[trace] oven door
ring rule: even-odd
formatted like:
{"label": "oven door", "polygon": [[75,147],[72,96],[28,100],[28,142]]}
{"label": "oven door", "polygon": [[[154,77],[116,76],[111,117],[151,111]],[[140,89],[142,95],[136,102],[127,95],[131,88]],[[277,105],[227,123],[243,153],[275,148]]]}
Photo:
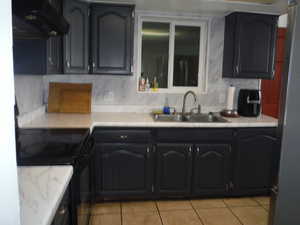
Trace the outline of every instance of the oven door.
{"label": "oven door", "polygon": [[92,195],[91,188],[91,174],[90,176],[91,168],[91,155],[84,155],[74,166],[74,176],[72,180],[72,217],[73,225],[89,225],[89,222],[91,214]]}

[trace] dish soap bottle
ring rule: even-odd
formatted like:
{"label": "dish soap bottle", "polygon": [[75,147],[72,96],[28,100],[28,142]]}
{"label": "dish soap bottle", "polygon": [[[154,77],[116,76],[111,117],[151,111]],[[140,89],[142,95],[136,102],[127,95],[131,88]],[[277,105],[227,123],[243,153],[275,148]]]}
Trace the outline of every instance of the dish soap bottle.
{"label": "dish soap bottle", "polygon": [[147,77],[145,86],[145,90],[148,91],[150,90],[150,83],[148,77]]}
{"label": "dish soap bottle", "polygon": [[163,113],[166,114],[170,114],[170,109],[168,99],[167,97],[165,100],[165,103],[163,109]]}

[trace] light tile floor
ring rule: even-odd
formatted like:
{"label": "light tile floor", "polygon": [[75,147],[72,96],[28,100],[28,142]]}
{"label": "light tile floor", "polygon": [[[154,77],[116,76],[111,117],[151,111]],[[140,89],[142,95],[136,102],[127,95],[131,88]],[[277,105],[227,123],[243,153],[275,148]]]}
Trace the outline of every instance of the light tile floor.
{"label": "light tile floor", "polygon": [[91,225],[268,225],[268,213],[270,201],[269,197],[254,197],[252,198],[237,198],[215,199],[176,200],[160,201],[119,202],[105,203],[99,203],[94,205],[92,211]]}

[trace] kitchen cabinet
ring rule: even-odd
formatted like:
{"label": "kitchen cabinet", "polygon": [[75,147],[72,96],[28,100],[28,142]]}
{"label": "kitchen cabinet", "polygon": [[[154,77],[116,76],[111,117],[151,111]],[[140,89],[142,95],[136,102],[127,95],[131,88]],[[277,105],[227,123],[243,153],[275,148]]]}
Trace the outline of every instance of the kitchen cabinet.
{"label": "kitchen cabinet", "polygon": [[160,196],[174,196],[178,195],[183,196],[188,196],[190,192],[191,185],[192,163],[192,144],[171,144],[161,143],[156,145],[157,161],[157,173],[156,175],[157,191]]}
{"label": "kitchen cabinet", "polygon": [[110,128],[95,128],[92,134],[97,144],[96,144],[93,176],[95,181],[95,195],[97,199],[112,198],[119,199],[128,198],[201,197],[242,196],[251,195],[268,194],[277,171],[279,152],[276,128],[196,128]]}
{"label": "kitchen cabinet", "polygon": [[66,19],[70,25],[69,33],[65,35],[63,40],[64,46],[63,50],[64,54],[64,73],[78,74],[85,74],[89,73],[89,4],[85,2],[80,2],[76,0],[65,0],[63,8],[63,14]]}
{"label": "kitchen cabinet", "polygon": [[61,37],[52,37],[47,40],[22,39],[15,39],[13,42],[14,71],[15,74],[27,74],[36,75],[53,74],[57,74],[61,73],[62,69],[62,64],[61,60],[62,60],[60,52],[61,46]]}
{"label": "kitchen cabinet", "polygon": [[194,174],[193,181],[193,186],[192,190],[194,195],[215,195],[219,194],[223,195],[227,195],[230,187],[231,169],[231,162],[232,164],[231,156],[232,150],[231,145],[227,144],[197,144],[195,147],[194,168],[193,173]]}
{"label": "kitchen cabinet", "polygon": [[238,130],[236,142],[237,153],[236,157],[236,161],[234,167],[234,178],[235,192],[238,194],[255,194],[268,193],[272,185],[272,179],[274,175],[277,159],[276,161],[277,154],[279,154],[278,146],[278,142],[276,136],[275,129],[261,128],[252,129],[242,129]]}
{"label": "kitchen cabinet", "polygon": [[225,30],[224,55],[223,64],[223,77],[236,78],[250,78],[273,79],[275,70],[275,63],[276,41],[278,15],[267,15],[247,13],[232,13],[226,17]]}
{"label": "kitchen cabinet", "polygon": [[133,40],[133,6],[98,4],[92,4],[91,23],[91,47],[92,73],[97,74],[104,74],[127,75],[131,74]]}
{"label": "kitchen cabinet", "polygon": [[[15,74],[31,74],[35,75],[54,74],[58,74],[62,73],[62,38],[53,36],[46,39],[14,39],[13,44],[14,66],[14,70]],[[50,0],[49,3],[60,13],[62,13],[62,6],[61,1],[57,0]]]}
{"label": "kitchen cabinet", "polygon": [[153,176],[153,163],[152,150],[150,146],[146,144],[116,144],[105,143],[101,144],[97,144],[96,151],[96,159],[97,189],[97,196],[108,197],[127,196],[146,195],[152,192]]}

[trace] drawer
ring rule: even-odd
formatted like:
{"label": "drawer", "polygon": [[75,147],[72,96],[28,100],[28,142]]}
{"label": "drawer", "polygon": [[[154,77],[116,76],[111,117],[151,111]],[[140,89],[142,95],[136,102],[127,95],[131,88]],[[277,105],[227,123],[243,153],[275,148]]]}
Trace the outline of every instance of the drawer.
{"label": "drawer", "polygon": [[156,137],[157,135],[156,139],[162,142],[184,142],[215,141],[231,141],[233,138],[233,129],[219,129],[213,128],[211,129],[161,129],[157,130]]}
{"label": "drawer", "polygon": [[149,130],[132,130],[128,129],[116,130],[108,130],[96,129],[93,133],[96,142],[118,143],[146,143],[151,141],[151,131]]}

